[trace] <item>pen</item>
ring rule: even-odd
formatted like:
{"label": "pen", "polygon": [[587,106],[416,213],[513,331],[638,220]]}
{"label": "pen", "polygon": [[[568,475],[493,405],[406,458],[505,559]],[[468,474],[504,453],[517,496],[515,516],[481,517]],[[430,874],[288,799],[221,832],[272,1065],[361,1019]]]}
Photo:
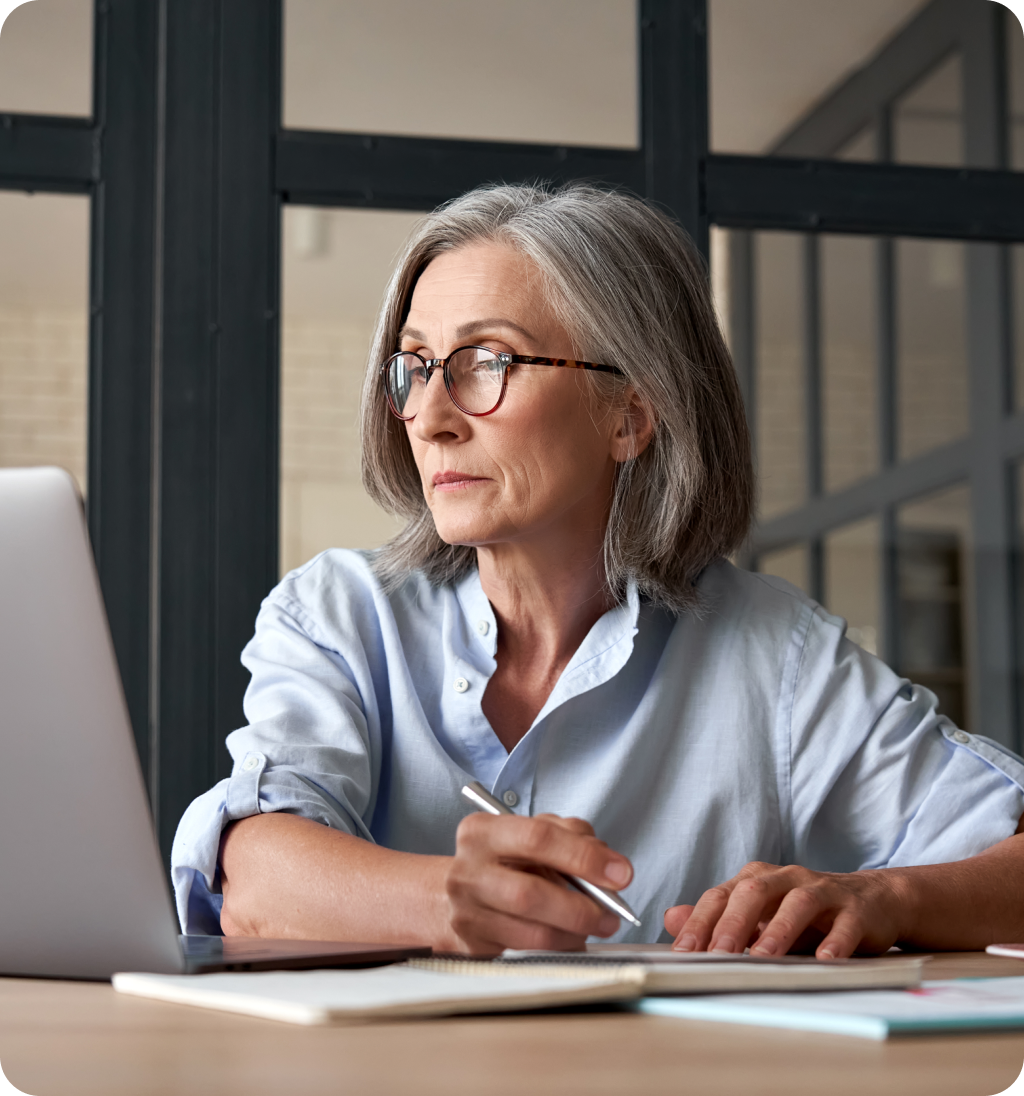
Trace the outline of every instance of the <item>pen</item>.
{"label": "pen", "polygon": [[[575,875],[558,872],[567,882],[595,901],[604,908],[640,928],[641,923],[626,901],[615,892],[601,887]],[[504,804],[493,796],[477,781],[473,781],[462,787],[462,795],[473,803],[477,809],[495,815],[510,815],[514,813]]]}

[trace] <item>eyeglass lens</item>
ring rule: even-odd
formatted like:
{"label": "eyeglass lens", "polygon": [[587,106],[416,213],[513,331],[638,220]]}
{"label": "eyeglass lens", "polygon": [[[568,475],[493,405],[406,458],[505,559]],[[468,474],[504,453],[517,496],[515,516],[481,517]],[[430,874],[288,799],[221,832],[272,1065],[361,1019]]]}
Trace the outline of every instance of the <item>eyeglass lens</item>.
{"label": "eyeglass lens", "polygon": [[[467,347],[456,351],[449,363],[450,392],[455,402],[463,411],[473,414],[486,414],[496,407],[501,397],[504,367],[500,359],[492,352],[480,347]],[[423,401],[427,380],[427,371],[422,359],[411,353],[399,353],[389,360],[385,375],[389,398],[396,411],[406,419],[416,415]]]}

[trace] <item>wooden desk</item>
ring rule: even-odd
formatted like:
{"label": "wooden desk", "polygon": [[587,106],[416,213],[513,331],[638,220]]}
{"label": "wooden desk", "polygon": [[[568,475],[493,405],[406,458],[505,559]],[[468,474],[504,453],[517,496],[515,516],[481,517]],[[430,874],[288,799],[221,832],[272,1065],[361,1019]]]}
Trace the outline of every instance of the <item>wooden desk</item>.
{"label": "wooden desk", "polygon": [[[896,1039],[881,1043],[854,1038],[705,1023],[613,1012],[461,1018],[326,1028],[307,1028],[118,995],[107,985],[0,978],[0,1061],[10,1082],[33,1096],[327,1096],[332,1093],[425,1096],[529,1096],[552,1093],[586,1096],[674,1093],[713,1094],[914,1096],[991,1096],[1009,1086],[1024,1065],[1024,1033]],[[1024,974],[1024,963],[974,953],[935,958],[928,971],[931,978]]]}

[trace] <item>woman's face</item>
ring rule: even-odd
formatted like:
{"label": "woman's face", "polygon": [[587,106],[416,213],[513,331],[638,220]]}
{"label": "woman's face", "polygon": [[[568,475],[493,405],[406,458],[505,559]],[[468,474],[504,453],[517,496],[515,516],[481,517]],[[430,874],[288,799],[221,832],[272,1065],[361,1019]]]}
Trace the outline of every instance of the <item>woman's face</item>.
{"label": "woman's face", "polygon": [[[511,542],[552,540],[552,547],[567,536],[587,541],[603,534],[612,492],[615,463],[629,455],[629,439],[623,437],[623,415],[612,415],[592,391],[588,378],[580,370],[513,364],[504,401],[492,415],[477,417],[465,414],[449,399],[439,370],[432,375],[417,415],[405,425],[438,533],[445,542],[479,547]],[[399,346],[427,358],[444,358],[461,345],[479,345],[510,353],[576,358],[574,344],[546,303],[542,279],[534,263],[504,245],[480,242],[439,256],[423,271],[414,291]]]}

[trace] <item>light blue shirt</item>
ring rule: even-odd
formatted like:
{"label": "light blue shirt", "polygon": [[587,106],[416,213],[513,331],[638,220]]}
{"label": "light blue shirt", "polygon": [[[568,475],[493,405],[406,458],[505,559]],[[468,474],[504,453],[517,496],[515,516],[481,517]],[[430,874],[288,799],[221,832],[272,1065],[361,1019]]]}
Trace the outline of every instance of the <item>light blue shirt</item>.
{"label": "light blue shirt", "polygon": [[497,622],[475,571],[454,587],[434,588],[419,574],[385,595],[364,553],[331,549],[287,576],[265,601],[242,660],[253,676],[245,698],[246,726],[227,737],[234,773],[192,803],[180,822],[172,853],[172,873],[184,932],[219,933],[218,844],[225,823],[261,812],[288,811],[393,849],[426,854],[452,854],[457,824],[470,809],[459,791],[468,778],[478,779],[519,813],[578,816],[635,865],[635,879],[624,894],[644,924],[640,930],[624,925],[614,940],[663,939],[663,911],[696,898],[753,860],[833,871],[951,861],[975,854],[1013,834],[1024,807],[1024,762],[983,736],[965,734],[936,712],[934,694],[908,683],[844,637],[845,624],[781,580],[715,564],[699,580],[703,611],[675,617],[639,599],[635,589],[591,628],[526,735],[510,753],[497,741],[480,705],[495,664]]}

